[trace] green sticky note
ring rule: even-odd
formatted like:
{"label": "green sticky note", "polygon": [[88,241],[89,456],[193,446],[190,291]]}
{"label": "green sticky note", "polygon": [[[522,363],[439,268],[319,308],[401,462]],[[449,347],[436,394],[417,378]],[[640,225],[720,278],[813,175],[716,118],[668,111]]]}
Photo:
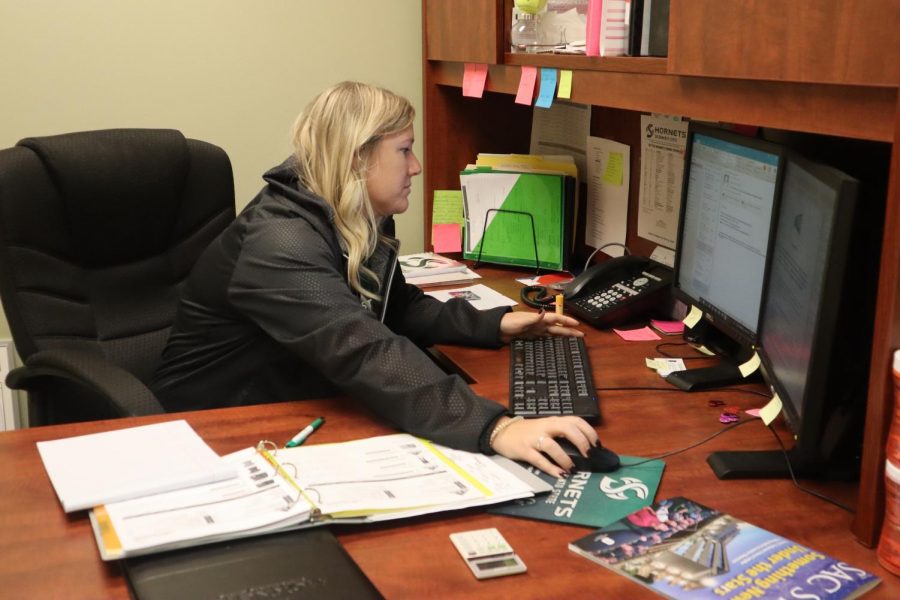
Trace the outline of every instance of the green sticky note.
{"label": "green sticky note", "polygon": [[433,200],[432,224],[447,224],[451,223],[455,224],[464,225],[462,192],[458,190],[435,190]]}
{"label": "green sticky note", "polygon": [[620,152],[611,152],[602,178],[602,182],[612,185],[621,186],[623,182],[623,169],[624,163],[623,154]]}

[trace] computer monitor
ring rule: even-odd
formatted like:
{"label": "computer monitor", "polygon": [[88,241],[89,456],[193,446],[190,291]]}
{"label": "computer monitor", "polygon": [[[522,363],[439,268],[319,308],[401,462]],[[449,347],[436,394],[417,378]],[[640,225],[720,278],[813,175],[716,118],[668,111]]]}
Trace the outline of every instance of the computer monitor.
{"label": "computer monitor", "polygon": [[[790,154],[786,163],[778,221],[758,335],[763,376],[782,401],[784,414],[795,436],[795,443],[788,455],[795,473],[806,476],[852,476],[858,465],[872,329],[856,319],[866,312],[866,286],[852,271],[856,269],[850,255],[853,250],[858,181],[828,166]],[[789,475],[782,451],[715,452],[707,459],[719,478],[776,477]]]}
{"label": "computer monitor", "polygon": [[760,309],[779,200],[785,150],[782,146],[722,129],[692,123],[689,127],[675,263],[673,290],[675,297],[703,312],[702,320],[684,334],[686,338],[701,343],[721,356],[716,366],[676,372],[669,375],[666,380],[687,391],[712,388],[746,381],[737,367],[751,356],[756,342]]}

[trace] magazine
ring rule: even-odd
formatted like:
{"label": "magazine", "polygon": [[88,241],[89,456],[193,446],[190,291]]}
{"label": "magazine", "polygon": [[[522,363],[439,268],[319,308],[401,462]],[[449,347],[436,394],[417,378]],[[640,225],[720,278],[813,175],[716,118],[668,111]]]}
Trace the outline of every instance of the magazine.
{"label": "magazine", "polygon": [[694,599],[747,600],[753,598],[827,598],[831,600],[856,598],[876,586],[881,580],[874,575],[763,529],[685,498],[675,497],[646,507],[611,525],[602,528],[569,544],[569,549],[667,597],[679,600]]}
{"label": "magazine", "polygon": [[413,280],[418,277],[435,275],[448,273],[463,272],[467,270],[466,265],[459,261],[431,252],[422,253],[407,255],[401,255],[398,258],[402,273],[407,280]]}

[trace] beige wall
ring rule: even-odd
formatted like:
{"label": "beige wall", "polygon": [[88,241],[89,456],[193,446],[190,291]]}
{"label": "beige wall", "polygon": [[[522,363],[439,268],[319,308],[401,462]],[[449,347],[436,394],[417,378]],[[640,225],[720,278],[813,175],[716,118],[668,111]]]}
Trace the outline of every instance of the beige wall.
{"label": "beige wall", "polygon": [[[187,136],[223,146],[233,163],[238,210],[261,188],[260,174],[289,154],[288,130],[296,114],[321,89],[339,80],[354,79],[382,85],[411,98],[419,113],[416,130],[421,141],[421,0],[394,0],[376,3],[353,0],[0,0],[0,148],[10,147],[23,137],[114,127],[158,127],[179,129]],[[422,180],[416,178],[410,210],[398,219],[398,232],[406,252],[422,250]],[[9,338],[7,322],[0,317],[0,338]]]}

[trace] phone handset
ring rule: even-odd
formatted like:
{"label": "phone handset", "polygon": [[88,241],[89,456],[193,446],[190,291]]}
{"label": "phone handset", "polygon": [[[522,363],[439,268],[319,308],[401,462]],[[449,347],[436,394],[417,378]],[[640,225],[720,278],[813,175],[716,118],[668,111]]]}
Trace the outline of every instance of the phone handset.
{"label": "phone handset", "polygon": [[580,296],[589,294],[601,287],[610,287],[619,279],[626,279],[636,271],[641,271],[649,264],[650,260],[640,256],[629,255],[610,259],[593,265],[572,280],[565,288],[563,293],[566,300],[574,300]]}

